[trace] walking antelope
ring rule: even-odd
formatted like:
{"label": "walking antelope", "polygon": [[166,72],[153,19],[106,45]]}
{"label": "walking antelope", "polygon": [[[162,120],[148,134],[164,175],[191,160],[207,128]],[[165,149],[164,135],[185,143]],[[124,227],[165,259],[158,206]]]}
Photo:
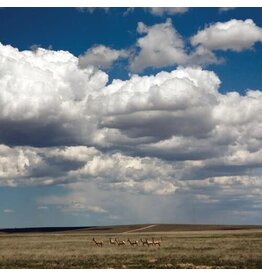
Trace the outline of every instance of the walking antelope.
{"label": "walking antelope", "polygon": [[156,239],[152,238],[152,241],[154,245],[156,245],[160,246],[161,244],[162,243],[158,240],[154,240]]}
{"label": "walking antelope", "polygon": [[125,245],[125,241],[120,241],[115,238],[116,243],[117,241],[118,246],[123,245]]}
{"label": "walking antelope", "polygon": [[146,239],[146,243],[148,246],[153,245],[154,245],[153,242],[154,241],[148,241],[150,240]]}
{"label": "walking antelope", "polygon": [[102,246],[101,247],[103,246],[103,241],[97,241],[94,237],[93,239],[94,243],[98,246]]}
{"label": "walking antelope", "polygon": [[147,241],[142,239],[141,237],[140,241],[141,240],[143,246],[146,245],[147,245]]}
{"label": "walking antelope", "polygon": [[128,242],[131,243],[129,244],[133,246],[136,245],[138,246],[138,241],[137,240],[131,241],[128,237]]}
{"label": "walking antelope", "polygon": [[116,242],[114,239],[110,238],[109,239],[110,244],[114,244],[115,246]]}

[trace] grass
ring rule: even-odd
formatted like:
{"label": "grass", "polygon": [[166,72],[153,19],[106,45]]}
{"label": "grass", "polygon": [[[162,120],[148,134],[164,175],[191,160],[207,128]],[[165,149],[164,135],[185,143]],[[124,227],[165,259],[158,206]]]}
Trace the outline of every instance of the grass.
{"label": "grass", "polygon": [[[0,234],[0,268],[262,268],[262,229],[247,229],[245,230],[220,230],[176,232],[154,232],[106,233],[82,231],[77,231],[58,233],[33,233],[11,234]],[[152,247],[143,246],[133,247],[129,244],[123,247],[114,246],[109,244],[109,237],[117,237],[124,240],[131,239],[150,238],[163,239],[160,247],[156,246]],[[92,240],[93,236],[105,242],[102,248],[96,246]]]}

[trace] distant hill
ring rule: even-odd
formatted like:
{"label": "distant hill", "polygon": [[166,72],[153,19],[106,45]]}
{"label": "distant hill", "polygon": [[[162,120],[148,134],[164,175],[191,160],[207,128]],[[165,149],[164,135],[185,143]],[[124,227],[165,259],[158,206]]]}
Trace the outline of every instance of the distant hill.
{"label": "distant hill", "polygon": [[144,232],[159,232],[194,231],[222,230],[225,230],[262,229],[262,225],[216,225],[194,224],[140,224],[136,225],[124,225],[102,226],[96,226],[64,227],[46,227],[24,228],[16,228],[0,229],[0,233],[39,233],[62,232],[73,232],[77,231],[94,233],[92,232],[101,233],[113,233]]}

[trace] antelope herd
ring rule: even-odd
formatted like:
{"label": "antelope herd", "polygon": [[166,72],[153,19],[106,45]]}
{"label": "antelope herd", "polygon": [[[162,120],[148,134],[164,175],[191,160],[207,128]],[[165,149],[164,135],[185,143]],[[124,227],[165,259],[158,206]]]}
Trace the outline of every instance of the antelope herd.
{"label": "antelope herd", "polygon": [[[137,240],[130,240],[128,237],[127,241],[121,240],[120,240],[117,238],[109,238],[109,242],[108,243],[112,245],[123,246],[127,245],[127,242],[132,246],[139,246],[139,244],[141,244],[143,246],[159,246],[160,248],[161,244],[162,238],[159,240],[155,240],[157,239],[153,238],[150,240],[146,238],[147,239],[142,239],[141,237],[140,241],[141,243]],[[97,246],[102,247],[104,243],[105,245],[106,243],[106,242],[99,240],[94,239],[96,238],[92,238],[93,241]]]}

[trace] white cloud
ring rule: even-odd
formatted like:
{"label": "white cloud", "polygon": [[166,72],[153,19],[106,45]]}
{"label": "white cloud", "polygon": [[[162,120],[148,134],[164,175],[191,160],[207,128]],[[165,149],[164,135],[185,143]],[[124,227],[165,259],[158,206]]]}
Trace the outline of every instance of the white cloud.
{"label": "white cloud", "polygon": [[75,9],[79,10],[78,11],[82,12],[86,12],[92,14],[96,11],[94,10],[102,10],[106,12],[107,13],[109,12],[110,8],[106,7],[80,7]]}
{"label": "white cloud", "polygon": [[234,7],[221,7],[220,9],[219,7],[219,12],[225,12],[235,9]]}
{"label": "white cloud", "polygon": [[204,65],[222,62],[212,52],[204,47],[200,46],[190,52],[186,52],[186,46],[182,37],[181,36],[172,25],[171,19],[167,19],[165,23],[156,24],[152,26],[147,26],[143,23],[139,21],[137,29],[139,34],[145,34],[145,36],[138,39],[137,44],[139,50],[138,54],[130,59],[130,67],[131,71],[136,72],[142,71],[146,68],[151,67],[158,68],[175,65]]}
{"label": "white cloud", "polygon": [[174,15],[183,13],[187,12],[189,8],[183,7],[150,7],[152,8],[148,8],[151,14],[158,16],[170,15]]}
{"label": "white cloud", "polygon": [[123,14],[123,16],[126,16],[133,12],[135,9],[135,7],[131,7],[127,8]]}
{"label": "white cloud", "polygon": [[[144,8],[144,10],[150,12],[152,15],[157,16],[171,16],[179,14],[182,14],[188,11],[190,9],[186,7],[151,7],[149,8]],[[135,8],[133,7],[129,7],[131,8],[127,8],[123,15],[126,16],[134,11]]]}
{"label": "white cloud", "polygon": [[182,67],[169,73],[163,72],[159,73],[155,76],[147,76],[141,77],[134,75],[130,80],[123,82],[117,81],[105,88],[103,96],[97,98],[103,107],[101,126],[112,129],[118,129],[123,134],[131,138],[137,138],[148,137],[155,141],[166,139],[174,135],[181,136],[187,136],[204,137],[211,131],[214,125],[211,114],[212,108],[216,103],[217,99],[217,91],[220,81],[214,73],[203,70],[199,68],[182,68]]}
{"label": "white cloud", "polygon": [[87,69],[82,70],[78,68],[78,59],[68,52],[39,49],[35,52],[29,51],[19,51],[13,47],[0,44],[0,121],[1,125],[0,142],[10,144],[28,144],[37,146],[81,143],[80,141],[92,139],[88,133],[92,134],[93,130],[96,126],[89,120],[90,116],[86,106],[87,98],[106,85],[108,78],[107,74],[91,67]]}
{"label": "white cloud", "polygon": [[3,212],[7,214],[9,213],[13,213],[15,211],[12,209],[4,209]]}
{"label": "white cloud", "polygon": [[108,211],[103,208],[102,207],[97,205],[93,205],[94,201],[88,195],[81,193],[78,191],[66,195],[60,196],[47,196],[39,198],[37,201],[42,204],[43,203],[46,205],[52,205],[60,207],[63,212],[76,213],[90,213],[99,214],[103,215],[108,213]]}
{"label": "white cloud", "polygon": [[27,172],[30,166],[39,166],[41,162],[41,158],[38,156],[37,151],[29,148],[24,149],[16,148],[11,149],[10,147],[4,145],[0,145],[0,179],[14,180],[15,178],[19,179],[20,177],[28,175],[27,174]]}
{"label": "white cloud", "polygon": [[87,50],[83,56],[82,54],[79,58],[79,64],[80,68],[85,68],[89,66],[94,66],[103,69],[107,69],[111,67],[113,63],[114,62],[118,59],[122,58],[126,58],[128,56],[128,52],[125,50],[118,50],[112,49],[103,45],[97,45]]}
{"label": "white cloud", "polygon": [[225,62],[224,58],[219,58],[210,50],[201,45],[198,45],[188,56],[188,61],[187,59],[186,65],[190,65],[194,66],[199,65],[203,67],[210,64],[221,64]]}
{"label": "white cloud", "polygon": [[[37,199],[42,203],[60,206],[61,211],[69,211],[75,214],[93,216],[92,219],[98,218],[99,224],[106,225],[112,224],[112,219],[116,218],[123,223],[153,223],[156,221],[164,223],[168,223],[172,219],[189,223],[193,221],[201,223],[207,222],[212,223],[233,223],[232,213],[236,210],[241,211],[254,211],[259,219],[259,210],[256,206],[260,204],[262,192],[261,185],[261,177],[256,179],[254,177],[240,176],[232,176],[230,177],[216,177],[203,180],[185,181],[179,184],[178,192],[169,196],[158,195],[145,195],[145,193],[128,193],[128,190],[118,189],[102,189],[92,183],[78,183],[70,186],[66,194],[60,195],[55,198],[52,196],[43,196]],[[70,208],[70,202],[85,202],[91,206],[96,206],[97,202],[108,213],[96,213],[85,211],[85,209],[76,209]],[[254,217],[249,217],[246,221],[254,221]]]}
{"label": "white cloud", "polygon": [[[201,102],[200,98],[188,96],[182,92],[186,89],[190,91],[199,90],[199,94],[203,90],[209,100],[211,93],[207,93],[209,80],[205,84],[201,81],[199,89],[196,85],[198,76],[187,77],[189,70],[180,69],[171,73],[161,73],[155,76],[141,78],[137,76],[132,77],[130,81],[123,82],[119,80],[113,81],[113,85],[105,86],[108,79],[107,74],[92,67],[78,69],[78,59],[68,52],[39,49],[35,52],[29,51],[19,51],[13,47],[0,45],[0,56],[1,62],[0,69],[1,75],[0,86],[1,90],[0,101],[0,120],[2,132],[0,134],[0,143],[11,145],[47,146],[80,145],[97,145],[109,147],[113,139],[118,139],[123,134],[130,138],[140,136],[140,126],[131,128],[126,125],[129,129],[125,134],[124,128],[117,124],[126,121],[125,117],[111,117],[114,113],[119,112],[124,114],[129,111],[152,111],[144,121],[152,122],[155,117],[160,119],[159,123],[162,125],[161,118],[171,120],[175,117],[182,117],[174,109],[183,109],[186,102],[185,96],[190,101]],[[168,99],[164,90],[173,90]],[[133,114],[127,115],[132,120],[140,114]],[[193,115],[187,114],[189,124]],[[204,127],[208,130],[209,127],[207,123]],[[140,29],[146,28],[142,23]],[[203,111],[198,110],[199,117]],[[211,83],[210,89],[215,89]],[[150,135],[151,130],[146,128]],[[162,110],[159,115],[158,108]],[[124,91],[129,91],[128,95]],[[116,128],[112,128],[116,123]],[[129,134],[130,130],[134,133]]]}
{"label": "white cloud", "polygon": [[108,212],[104,209],[98,206],[89,206],[87,207],[87,211],[88,211],[96,213],[100,213],[101,214],[106,213]]}
{"label": "white cloud", "polygon": [[43,211],[50,209],[46,206],[40,206],[36,209],[40,210],[44,210]]}
{"label": "white cloud", "polygon": [[210,50],[231,50],[239,52],[243,50],[251,48],[256,42],[262,42],[262,29],[255,24],[252,19],[240,20],[233,19],[227,22],[219,22],[212,24],[199,32],[191,38],[191,43],[195,46],[200,44]]}
{"label": "white cloud", "polygon": [[[251,185],[256,185],[260,180],[259,170],[262,165],[261,141],[262,137],[262,92],[250,90],[243,96],[237,92],[219,93],[220,80],[214,72],[197,67],[179,67],[171,72],[161,72],[155,75],[147,76],[132,75],[127,81],[114,80],[110,85],[106,85],[108,77],[104,72],[91,67],[84,69],[78,68],[78,59],[68,52],[39,49],[35,52],[29,51],[19,51],[10,46],[0,45],[0,123],[1,127],[0,138],[0,186],[53,185],[60,184],[78,187],[78,183],[91,183],[101,190],[121,191],[133,194],[154,194],[158,195],[173,194],[192,185],[199,186],[203,180],[208,185],[220,183],[225,176],[229,187],[234,187],[234,180],[246,186],[245,176],[253,177]],[[107,206],[98,204],[94,201],[79,200],[81,193],[72,201],[80,203],[75,207],[71,205],[72,198],[67,202],[71,207],[100,212],[94,205],[108,211]],[[139,32],[150,32],[151,28],[139,23]],[[168,21],[157,28],[171,28]]]}
{"label": "white cloud", "polygon": [[140,71],[148,67],[161,67],[176,64],[184,64],[187,59],[187,55],[184,49],[184,43],[181,37],[173,27],[171,19],[167,19],[165,23],[155,25],[151,27],[146,26],[144,23],[140,22],[138,24],[137,31],[141,34],[145,34],[147,35],[137,40],[137,45],[140,49],[139,54],[131,61],[130,67],[132,71]]}
{"label": "white cloud", "polygon": [[[172,183],[171,176],[175,167],[167,163],[156,158],[138,157],[132,157],[120,153],[110,154],[105,154],[95,149],[82,146],[75,147],[35,149],[26,147],[21,147],[11,148],[4,146],[5,157],[1,152],[0,163],[5,165],[0,167],[0,186],[17,186],[19,181],[19,186],[50,185],[71,183],[88,180],[90,182],[94,183],[103,189],[119,189],[137,193],[141,192],[146,193],[164,193],[164,191],[171,193],[175,191],[175,184]],[[69,203],[72,208],[85,209],[91,211],[95,209],[86,204],[84,199]],[[25,159],[19,158],[15,159],[18,151]],[[6,173],[6,168],[13,167],[13,169]],[[33,157],[29,159],[29,152]],[[26,159],[26,166],[23,164]],[[39,207],[40,210],[46,207]]]}

